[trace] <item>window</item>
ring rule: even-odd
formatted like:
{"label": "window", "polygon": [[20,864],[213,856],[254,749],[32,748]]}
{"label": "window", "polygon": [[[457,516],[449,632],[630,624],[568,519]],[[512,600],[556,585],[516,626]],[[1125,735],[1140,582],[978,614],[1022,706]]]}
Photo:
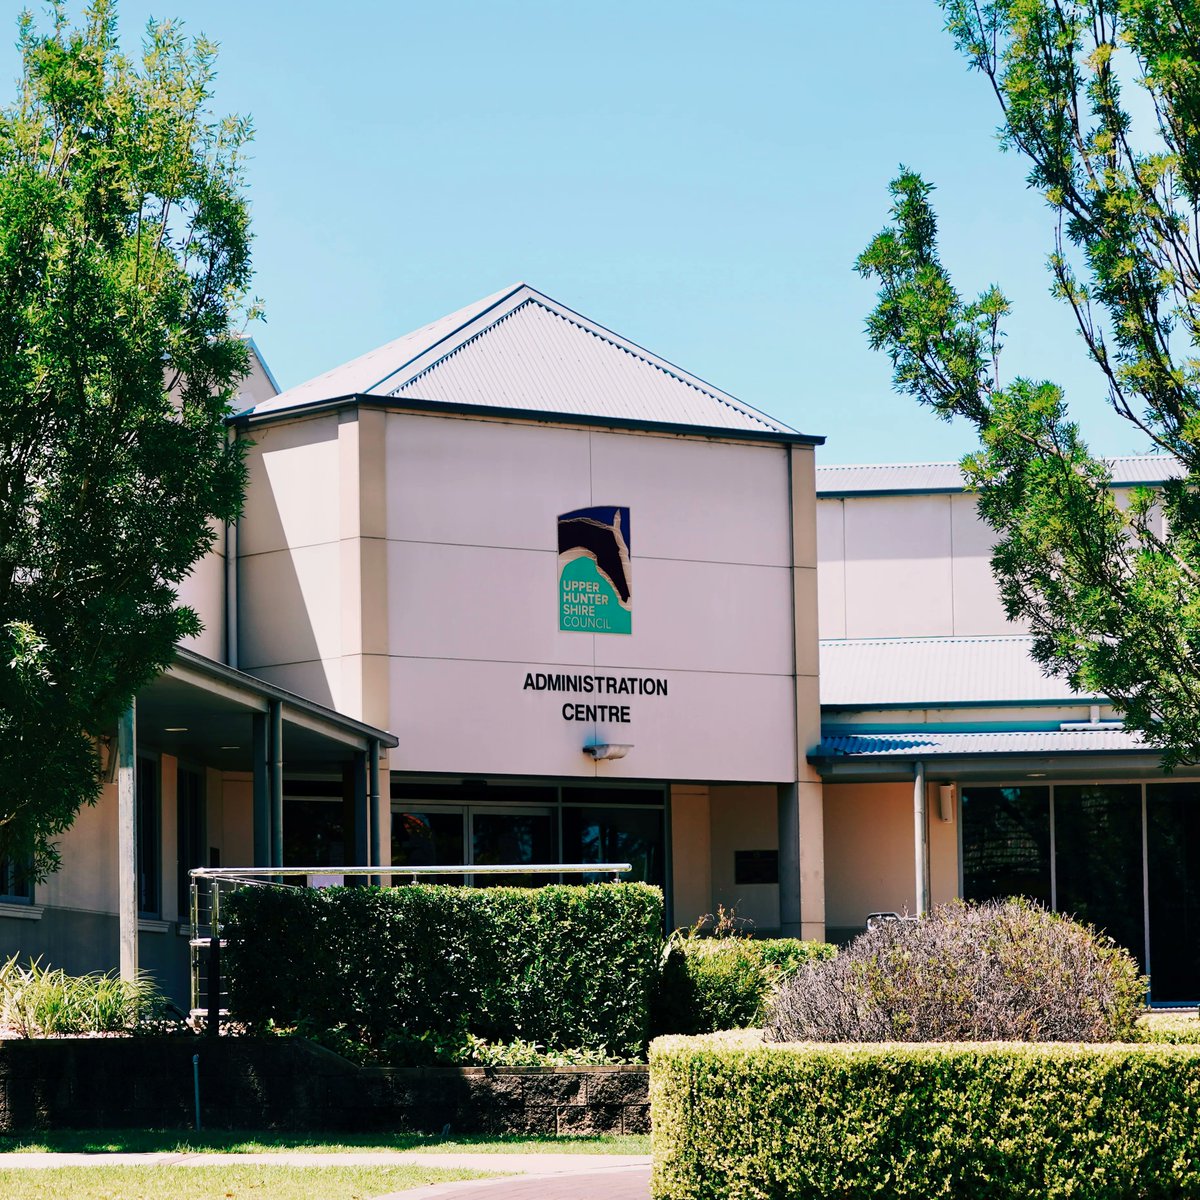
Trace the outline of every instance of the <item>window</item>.
{"label": "window", "polygon": [[206,865],[206,814],[203,775],[197,771],[180,767],[177,777],[177,847],[178,877],[177,918],[182,921],[190,918],[190,870]]}
{"label": "window", "polygon": [[161,912],[161,864],[160,841],[161,820],[159,778],[159,765],[156,759],[138,757],[136,775],[138,908],[140,916],[158,918]]}
{"label": "window", "polygon": [[962,792],[962,841],[963,895],[965,899],[978,901],[1021,895],[1051,907],[1050,789],[1042,787],[965,787]]}
{"label": "window", "polygon": [[33,899],[32,884],[25,865],[6,858],[0,858],[0,902],[31,904]]}

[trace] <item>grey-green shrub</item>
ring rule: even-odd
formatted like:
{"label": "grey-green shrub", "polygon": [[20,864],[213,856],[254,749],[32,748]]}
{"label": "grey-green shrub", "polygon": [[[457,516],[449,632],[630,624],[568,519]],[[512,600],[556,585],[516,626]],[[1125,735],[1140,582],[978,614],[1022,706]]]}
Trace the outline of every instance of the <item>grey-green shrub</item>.
{"label": "grey-green shrub", "polygon": [[986,1045],[763,1045],[752,1032],[656,1040],[650,1048],[654,1200],[786,1200],[827,1197],[843,1200],[1032,1200],[1172,1200],[1200,1196],[1200,1047],[1175,1045],[990,1044]]}
{"label": "grey-green shrub", "polygon": [[787,938],[759,939],[743,936],[704,936],[699,929],[673,933],[664,948],[659,986],[656,993],[652,1022],[654,1032],[690,1034],[761,1025],[766,1015],[766,1006],[775,988],[806,964],[832,958],[837,950],[825,943]]}
{"label": "grey-green shrub", "polygon": [[767,1026],[769,1038],[779,1041],[1130,1041],[1145,996],[1145,982],[1129,952],[1087,927],[1021,899],[975,905],[958,902],[939,907],[923,920],[887,922],[859,936],[833,959],[805,965],[775,993]]}
{"label": "grey-green shrub", "polygon": [[134,1029],[138,1024],[163,1018],[168,1006],[166,1000],[149,976],[141,975],[135,980],[123,980],[114,972],[73,976],[60,969],[43,967],[38,959],[24,964],[15,956],[0,965],[0,1024],[24,1037],[50,1036],[60,1034],[111,1032]]}
{"label": "grey-green shrub", "polygon": [[644,1055],[662,932],[662,894],[644,884],[597,884],[526,889],[418,885],[391,889],[254,887],[235,892],[224,904],[225,965],[232,1018],[260,1028],[271,1022],[315,1035],[328,1045],[354,1052],[354,1046],[394,1062],[420,1064],[454,1057],[469,1034],[490,1042],[534,1041],[550,1051],[576,1049],[626,1058]]}

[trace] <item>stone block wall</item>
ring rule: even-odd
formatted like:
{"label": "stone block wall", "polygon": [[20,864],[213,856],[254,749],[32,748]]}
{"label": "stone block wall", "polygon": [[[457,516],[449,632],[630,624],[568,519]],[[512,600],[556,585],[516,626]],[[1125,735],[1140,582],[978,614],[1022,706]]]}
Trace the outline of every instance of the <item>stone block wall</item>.
{"label": "stone block wall", "polygon": [[194,1124],[193,1055],[199,1055],[202,1124],[217,1128],[300,1130],[308,1129],[394,1131],[546,1135],[649,1132],[648,1068],[639,1066],[546,1068],[361,1068],[313,1043],[284,1038],[107,1037],[0,1041],[0,1132],[60,1128],[188,1128]]}

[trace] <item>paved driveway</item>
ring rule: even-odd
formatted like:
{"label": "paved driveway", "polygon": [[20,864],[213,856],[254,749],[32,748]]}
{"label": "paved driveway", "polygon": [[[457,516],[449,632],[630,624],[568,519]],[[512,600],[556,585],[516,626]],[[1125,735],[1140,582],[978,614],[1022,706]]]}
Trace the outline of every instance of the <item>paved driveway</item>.
{"label": "paved driveway", "polygon": [[[593,1156],[586,1156],[591,1160],[573,1169],[525,1174],[513,1178],[440,1184],[390,1194],[375,1200],[415,1200],[419,1196],[426,1200],[650,1200],[650,1166],[648,1161],[632,1164],[600,1165]],[[492,1158],[503,1160],[508,1155],[496,1155]]]}

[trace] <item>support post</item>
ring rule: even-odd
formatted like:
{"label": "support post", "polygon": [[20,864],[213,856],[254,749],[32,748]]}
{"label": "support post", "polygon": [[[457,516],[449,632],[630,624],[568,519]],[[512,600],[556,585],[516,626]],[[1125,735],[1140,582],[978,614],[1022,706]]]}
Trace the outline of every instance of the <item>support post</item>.
{"label": "support post", "polygon": [[371,847],[370,837],[371,821],[371,810],[368,779],[368,754],[364,751],[356,751],[354,755],[354,838],[355,856],[354,865],[359,866],[373,865],[369,858]]}
{"label": "support post", "polygon": [[[380,746],[377,740],[371,740],[367,754],[368,778],[368,808],[370,815],[368,846],[368,861],[365,865],[383,865],[379,816],[380,808]],[[381,886],[383,882],[381,875],[373,875],[370,880],[373,886]]]}
{"label": "support post", "polygon": [[253,853],[255,866],[272,866],[271,807],[268,774],[268,713],[254,713],[252,717],[253,787]]}
{"label": "support post", "polygon": [[917,762],[915,766],[913,803],[914,813],[915,893],[915,916],[922,917],[928,914],[930,906],[928,847],[927,791],[924,762]]}
{"label": "support post", "polygon": [[122,981],[133,981],[138,975],[138,881],[136,782],[136,701],[132,699],[119,719],[117,736],[118,770],[118,856],[119,970]]}
{"label": "support post", "polygon": [[801,920],[801,867],[799,790],[795,783],[778,785],[778,865],[780,933],[786,937],[802,937]]}
{"label": "support post", "polygon": [[273,699],[269,703],[267,716],[268,728],[268,751],[267,772],[270,801],[270,830],[271,852],[270,866],[283,866],[283,759],[282,702]]}

